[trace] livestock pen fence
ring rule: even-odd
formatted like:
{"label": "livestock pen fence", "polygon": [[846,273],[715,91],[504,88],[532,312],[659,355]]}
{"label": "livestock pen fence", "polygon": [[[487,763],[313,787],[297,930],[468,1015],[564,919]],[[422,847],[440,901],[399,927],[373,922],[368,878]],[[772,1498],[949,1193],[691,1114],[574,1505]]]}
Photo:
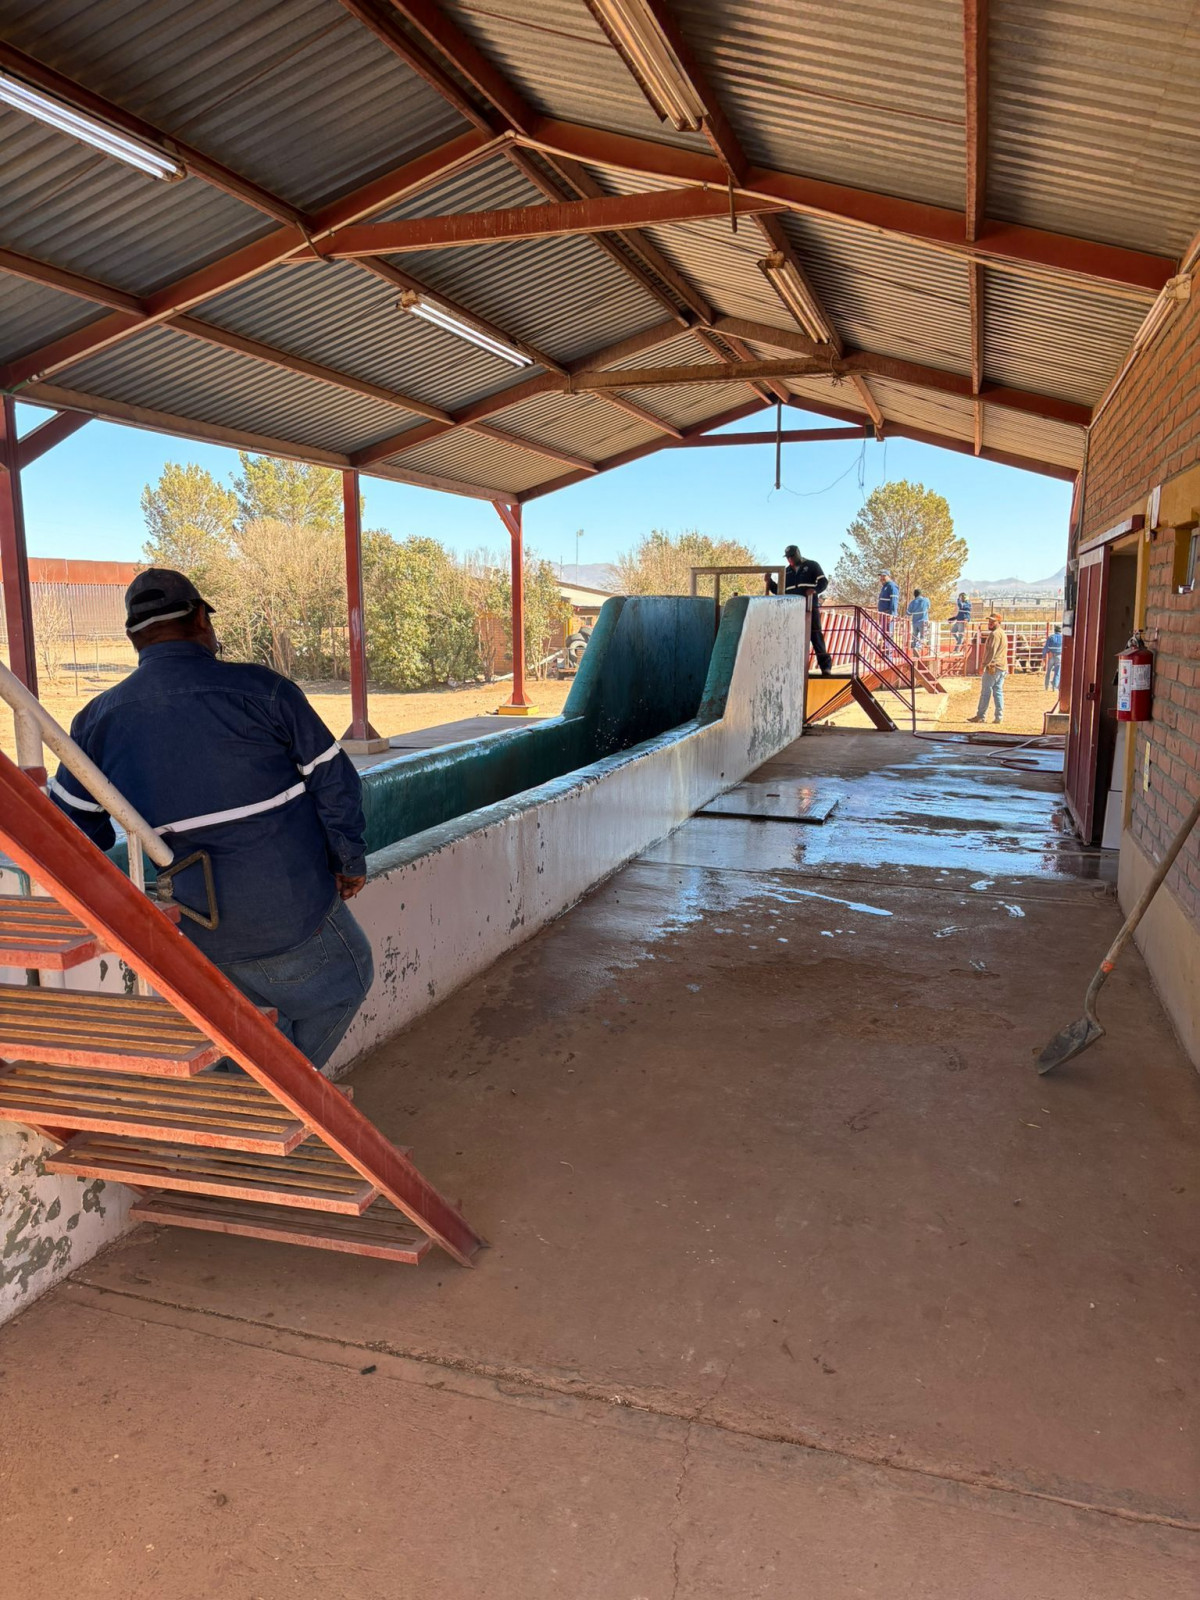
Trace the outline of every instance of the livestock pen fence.
{"label": "livestock pen fence", "polygon": [[[134,664],[134,654],[124,632],[124,590],[140,567],[131,563],[102,562],[31,558],[30,563],[30,590],[39,673],[47,683],[124,673]],[[6,662],[9,658],[6,608],[0,603],[0,649]]]}

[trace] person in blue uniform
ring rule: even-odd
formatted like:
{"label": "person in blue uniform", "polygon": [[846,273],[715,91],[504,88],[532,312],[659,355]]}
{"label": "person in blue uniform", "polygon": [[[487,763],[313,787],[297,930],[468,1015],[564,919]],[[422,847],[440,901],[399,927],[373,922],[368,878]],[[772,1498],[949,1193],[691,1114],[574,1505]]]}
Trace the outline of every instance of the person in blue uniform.
{"label": "person in blue uniform", "polygon": [[877,610],[881,626],[890,634],[894,625],[894,620],[898,612],[900,591],[898,586],[886,571],[881,574],[881,585],[877,601]]}
{"label": "person in blue uniform", "polygon": [[[184,919],[184,933],[254,1003],[278,1008],[278,1026],[317,1068],[329,1059],[365,999],[374,975],[370,944],[347,906],[366,882],[365,827],[358,773],[296,684],[263,666],[222,661],[210,607],[187,577],[168,568],[141,572],[126,591],[126,631],[138,654],[137,668],[127,679],[93,699],[73,720],[71,737],[163,837],[180,860],[198,849],[210,855],[219,917],[214,930]],[[109,814],[62,765],[48,786],[52,800],[103,850],[112,847],[115,835]],[[196,911],[207,909],[199,864],[176,877],[176,898]]]}
{"label": "person in blue uniform", "polygon": [[929,623],[930,605],[928,597],[924,596],[919,588],[914,588],[912,598],[907,607],[907,614],[910,619],[912,648],[914,652],[920,652],[924,646]]}

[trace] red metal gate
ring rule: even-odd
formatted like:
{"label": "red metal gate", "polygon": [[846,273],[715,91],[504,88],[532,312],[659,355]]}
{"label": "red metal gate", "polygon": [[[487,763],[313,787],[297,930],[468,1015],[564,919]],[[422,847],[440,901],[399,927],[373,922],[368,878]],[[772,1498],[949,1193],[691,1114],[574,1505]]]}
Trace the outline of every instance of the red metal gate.
{"label": "red metal gate", "polygon": [[1072,636],[1073,640],[1070,692],[1070,723],[1066,749],[1065,792],[1068,805],[1085,843],[1093,843],[1096,825],[1097,775],[1102,694],[1100,681],[1111,550],[1107,544],[1080,557]]}

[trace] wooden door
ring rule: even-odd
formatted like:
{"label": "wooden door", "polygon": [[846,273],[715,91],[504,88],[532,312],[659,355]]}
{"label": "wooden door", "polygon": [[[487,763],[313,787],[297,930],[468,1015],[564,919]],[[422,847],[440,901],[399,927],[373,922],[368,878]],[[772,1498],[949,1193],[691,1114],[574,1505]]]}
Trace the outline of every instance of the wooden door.
{"label": "wooden door", "polygon": [[1065,790],[1068,806],[1085,843],[1095,843],[1097,802],[1097,772],[1102,694],[1100,682],[1110,558],[1108,545],[1080,557],[1072,639],[1070,722],[1066,749]]}

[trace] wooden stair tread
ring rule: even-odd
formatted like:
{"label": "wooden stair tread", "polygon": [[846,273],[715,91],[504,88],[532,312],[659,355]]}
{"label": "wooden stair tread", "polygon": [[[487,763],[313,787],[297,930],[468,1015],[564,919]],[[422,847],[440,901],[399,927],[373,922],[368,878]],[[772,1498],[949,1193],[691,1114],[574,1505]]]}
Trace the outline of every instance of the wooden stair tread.
{"label": "wooden stair tread", "polygon": [[223,1052],[163,999],[151,996],[129,996],[0,984],[0,1058],[73,1065],[151,1075],[189,1078],[220,1058]]}
{"label": "wooden stair tread", "polygon": [[222,1197],[164,1192],[140,1196],[131,1209],[132,1219],[257,1238],[417,1265],[430,1248],[431,1240],[382,1196],[359,1216],[317,1215],[268,1204],[248,1204]]}
{"label": "wooden stair tread", "polygon": [[93,1177],[143,1187],[163,1188],[360,1216],[379,1191],[314,1135],[306,1139],[285,1156],[245,1152],[241,1150],[185,1147],[164,1141],[83,1131],[46,1161],[47,1170],[80,1177]]}
{"label": "wooden stair tread", "polygon": [[130,1075],[32,1062],[0,1063],[0,1115],[38,1126],[126,1135],[188,1145],[286,1156],[306,1137],[305,1126],[252,1080],[217,1073],[182,1079]]}
{"label": "wooden stair tread", "polygon": [[43,970],[66,970],[105,952],[107,947],[103,940],[56,901],[40,897],[0,895],[0,966],[35,968]]}

